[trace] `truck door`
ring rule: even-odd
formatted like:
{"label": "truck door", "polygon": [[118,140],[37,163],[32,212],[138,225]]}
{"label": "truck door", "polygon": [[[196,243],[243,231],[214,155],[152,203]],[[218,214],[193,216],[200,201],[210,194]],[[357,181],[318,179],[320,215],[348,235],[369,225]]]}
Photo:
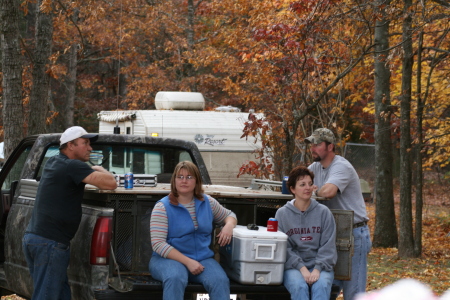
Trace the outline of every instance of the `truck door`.
{"label": "truck door", "polygon": [[4,253],[4,239],[6,220],[11,207],[15,192],[27,157],[35,141],[35,138],[29,138],[22,141],[15,149],[8,158],[0,172],[0,182],[1,186],[0,197],[0,262],[4,262],[5,258]]}
{"label": "truck door", "polygon": [[11,154],[8,158],[0,172],[1,195],[0,200],[0,223],[3,229],[6,219],[6,218],[13,200],[14,194],[19,180],[20,180],[22,171],[27,157],[35,141],[35,138],[27,138],[20,143]]}

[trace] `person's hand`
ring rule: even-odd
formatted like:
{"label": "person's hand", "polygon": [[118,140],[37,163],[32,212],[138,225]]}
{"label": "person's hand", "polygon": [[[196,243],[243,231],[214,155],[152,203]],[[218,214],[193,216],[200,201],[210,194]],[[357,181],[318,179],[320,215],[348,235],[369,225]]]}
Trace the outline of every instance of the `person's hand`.
{"label": "person's hand", "polygon": [[225,225],[216,237],[218,237],[218,244],[223,247],[224,246],[230,243],[232,239],[233,230],[233,226],[226,224],[228,225]]}
{"label": "person's hand", "polygon": [[316,282],[317,282],[320,277],[320,271],[316,269],[314,269],[311,273],[310,278],[310,282],[307,283],[311,285]]}
{"label": "person's hand", "polygon": [[318,187],[317,185],[313,185],[312,188],[312,198],[316,198],[317,197]]}
{"label": "person's hand", "polygon": [[203,272],[204,268],[204,267],[202,264],[195,260],[191,259],[187,265],[186,266],[190,272],[194,275],[198,275]]}
{"label": "person's hand", "polygon": [[300,267],[300,272],[302,275],[306,283],[309,284],[310,280],[311,274],[308,269],[304,266],[301,269]]}

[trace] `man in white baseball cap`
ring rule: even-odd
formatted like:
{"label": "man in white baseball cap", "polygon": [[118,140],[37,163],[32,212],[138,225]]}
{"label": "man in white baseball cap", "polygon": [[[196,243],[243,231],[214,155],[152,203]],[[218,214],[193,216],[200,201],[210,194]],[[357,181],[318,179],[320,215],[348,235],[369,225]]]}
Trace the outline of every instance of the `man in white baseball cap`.
{"label": "man in white baseball cap", "polygon": [[86,163],[89,159],[92,148],[90,143],[98,139],[98,134],[89,134],[82,127],[75,126],[68,128],[60,137],[60,153],[48,159],[43,170],[38,189],[31,219],[23,238],[23,249],[34,285],[33,300],[71,300],[71,292],[67,276],[67,269],[69,265],[70,253],[70,242],[78,229],[82,216],[82,203],[85,184],[92,184],[100,189],[111,190],[116,189],[117,184],[113,175],[101,166],[90,166]]}
{"label": "man in white baseball cap", "polygon": [[75,126],[68,128],[61,136],[60,141],[60,145],[66,144],[67,142],[72,141],[79,138],[85,138],[89,139],[91,143],[96,141],[98,137],[98,134],[90,134],[83,128],[79,126]]}

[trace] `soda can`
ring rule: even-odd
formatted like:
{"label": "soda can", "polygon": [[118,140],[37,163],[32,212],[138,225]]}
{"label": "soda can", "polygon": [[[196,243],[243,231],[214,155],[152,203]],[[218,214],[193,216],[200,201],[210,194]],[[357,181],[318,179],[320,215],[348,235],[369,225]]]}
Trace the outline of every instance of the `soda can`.
{"label": "soda can", "polygon": [[129,172],[124,175],[124,188],[127,189],[133,189],[134,183],[134,178],[133,173]]}
{"label": "soda can", "polygon": [[287,185],[287,182],[289,178],[289,176],[284,176],[282,183],[282,194],[291,194]]}
{"label": "soda can", "polygon": [[268,222],[267,223],[267,231],[273,232],[277,232],[278,230],[278,223],[277,219],[273,218],[269,218]]}

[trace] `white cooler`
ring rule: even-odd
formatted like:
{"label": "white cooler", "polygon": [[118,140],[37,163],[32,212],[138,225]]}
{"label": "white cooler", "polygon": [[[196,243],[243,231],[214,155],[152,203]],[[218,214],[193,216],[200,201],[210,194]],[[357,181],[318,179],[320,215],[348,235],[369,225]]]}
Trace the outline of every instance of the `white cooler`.
{"label": "white cooler", "polygon": [[222,266],[230,278],[242,284],[250,284],[275,285],[282,284],[283,280],[284,265],[286,258],[287,235],[282,232],[268,232],[266,227],[260,226],[258,230],[251,230],[244,226],[237,225],[233,230],[233,236],[232,243],[224,247],[220,247],[220,261]]}

